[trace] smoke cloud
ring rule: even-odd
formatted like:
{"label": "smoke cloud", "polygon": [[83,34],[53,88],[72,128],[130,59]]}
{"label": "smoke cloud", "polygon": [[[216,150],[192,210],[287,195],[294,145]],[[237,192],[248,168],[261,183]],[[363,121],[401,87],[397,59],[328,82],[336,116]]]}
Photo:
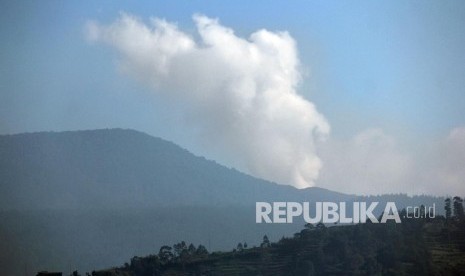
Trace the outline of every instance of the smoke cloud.
{"label": "smoke cloud", "polygon": [[436,194],[443,194],[465,196],[465,126],[453,128],[448,134],[448,135],[431,147],[431,150],[426,152],[422,158],[423,161],[419,161],[418,171],[427,167],[427,169],[419,183],[421,183],[421,188],[429,193]]}
{"label": "smoke cloud", "polygon": [[318,177],[322,164],[315,152],[315,142],[325,137],[330,132],[330,126],[324,116],[318,112],[314,104],[305,99],[297,93],[296,89],[302,78],[300,65],[295,40],[286,32],[273,32],[265,30],[259,30],[251,34],[248,39],[238,37],[232,29],[222,26],[218,20],[201,15],[194,15],[193,19],[196,25],[198,34],[191,34],[181,31],[175,24],[153,17],[148,25],[132,15],[122,14],[117,20],[109,25],[102,25],[97,22],[87,22],[87,37],[92,41],[105,43],[117,49],[120,55],[120,67],[122,71],[152,88],[156,94],[168,97],[180,105],[191,126],[214,147],[225,154],[237,158],[242,166],[252,175],[284,184],[290,184],[299,188],[312,186]]}
{"label": "smoke cloud", "polygon": [[401,149],[395,137],[388,135],[380,128],[373,128],[364,130],[347,140],[329,139],[326,143],[319,145],[319,152],[323,161],[325,162],[325,167],[322,169],[319,181],[319,185],[326,188],[350,194],[371,195],[402,192],[404,193],[415,194],[415,183],[412,179],[414,171],[414,158],[410,152],[406,152]]}
{"label": "smoke cloud", "polygon": [[323,144],[318,145],[318,152],[325,165],[320,174],[318,185],[330,189],[346,193],[372,195],[392,193],[406,193],[412,195],[424,194],[445,196],[456,195],[464,196],[465,192],[465,125],[453,129],[446,135],[433,141],[416,141],[422,145],[414,148],[409,144],[402,146],[394,136],[387,134],[380,128],[367,129],[347,140],[329,139]]}

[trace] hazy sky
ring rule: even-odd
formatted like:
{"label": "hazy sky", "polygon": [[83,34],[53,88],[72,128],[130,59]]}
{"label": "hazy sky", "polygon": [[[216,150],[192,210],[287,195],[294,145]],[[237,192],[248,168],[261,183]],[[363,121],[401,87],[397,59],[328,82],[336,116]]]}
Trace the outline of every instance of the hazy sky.
{"label": "hazy sky", "polygon": [[[442,194],[465,193],[465,19],[465,1],[292,1],[198,1],[148,1],[144,2],[126,1],[1,1],[0,9],[0,134],[117,127],[137,129],[175,142],[193,152],[264,178],[297,186],[315,185],[350,193],[375,193],[396,192]],[[178,51],[149,44],[146,55],[133,54],[130,42],[144,40],[143,28],[156,30],[150,18],[157,18],[187,38],[186,47]],[[220,96],[205,97],[206,101],[197,101],[201,92],[179,93],[190,88],[201,91],[198,80],[203,78],[204,91],[216,93],[221,84],[226,92]],[[157,72],[161,60],[151,57],[165,55],[168,61],[191,65]],[[268,95],[268,90],[277,92],[273,96],[247,101],[235,91],[249,91],[255,95]],[[180,45],[180,37],[171,35],[160,25],[161,36]],[[124,14],[138,24],[135,29],[121,23]],[[216,23],[200,23],[192,18],[197,13]],[[234,33],[230,44],[220,43],[228,30]],[[248,55],[250,49],[259,49],[257,62]],[[95,37],[89,37],[89,23],[98,31]],[[196,70],[206,63],[210,64],[208,70]],[[231,48],[236,55],[228,62]],[[210,30],[209,26],[218,27],[220,31]],[[243,117],[237,120],[236,111]]]}

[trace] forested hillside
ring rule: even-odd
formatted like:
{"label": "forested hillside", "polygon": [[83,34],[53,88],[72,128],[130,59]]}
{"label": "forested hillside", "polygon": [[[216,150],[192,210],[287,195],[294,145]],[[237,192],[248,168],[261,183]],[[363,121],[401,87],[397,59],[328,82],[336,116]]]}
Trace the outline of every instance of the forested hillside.
{"label": "forested hillside", "polygon": [[[379,201],[382,206],[387,201],[394,201],[398,207],[442,204],[443,198],[429,196],[385,195],[370,197],[343,194],[317,187],[300,189],[255,178],[236,170],[195,155],[172,143],[134,130],[106,129],[100,130],[28,133],[11,135],[0,135],[0,245],[0,275],[17,275],[44,269],[64,271],[77,269],[84,271],[114,266],[135,255],[146,255],[164,244],[171,244],[181,239],[203,244],[209,251],[226,250],[236,246],[238,239],[254,247],[265,232],[272,241],[284,236],[288,236],[298,230],[303,221],[296,220],[295,224],[255,224],[255,201],[273,202],[278,201],[313,202],[319,201],[346,202],[349,206],[352,201]],[[441,208],[436,208],[440,214]]]}
{"label": "forested hillside", "polygon": [[218,252],[208,253],[202,245],[196,247],[191,244],[187,246],[186,242],[176,243],[173,247],[165,246],[161,247],[158,254],[145,257],[133,257],[130,262],[119,268],[91,272],[97,276],[124,275],[292,275],[300,276],[305,275],[465,275],[465,219],[462,198],[454,197],[454,206],[445,217],[428,218],[426,209],[420,209],[420,218],[406,218],[405,210],[401,211],[402,223],[375,224],[371,223],[343,226],[327,227],[321,223],[316,225],[306,224],[304,229],[289,238],[284,237],[277,242],[271,243],[265,234],[259,247],[248,248],[247,244],[239,242],[235,250],[228,252]]}

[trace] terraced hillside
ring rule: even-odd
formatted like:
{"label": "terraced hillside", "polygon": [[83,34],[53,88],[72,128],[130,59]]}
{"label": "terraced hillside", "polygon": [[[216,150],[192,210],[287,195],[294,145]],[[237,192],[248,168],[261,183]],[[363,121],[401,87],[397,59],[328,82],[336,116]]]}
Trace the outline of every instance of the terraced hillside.
{"label": "terraced hillside", "polygon": [[465,229],[464,225],[449,223],[443,220],[438,220],[425,225],[424,238],[431,256],[432,262],[434,265],[436,275],[465,275]]}
{"label": "terraced hillside", "polygon": [[465,275],[465,231],[463,219],[447,219],[438,217],[433,219],[403,219],[401,224],[390,223],[386,224],[364,224],[328,227],[321,224],[315,226],[307,224],[305,228],[291,238],[283,238],[275,243],[270,243],[265,236],[260,247],[246,248],[241,244],[234,251],[197,254],[193,245],[188,247],[182,243],[173,246],[174,251],[167,247],[158,254],[143,258],[135,257],[123,267],[94,272],[93,275],[229,275],[401,275]]}

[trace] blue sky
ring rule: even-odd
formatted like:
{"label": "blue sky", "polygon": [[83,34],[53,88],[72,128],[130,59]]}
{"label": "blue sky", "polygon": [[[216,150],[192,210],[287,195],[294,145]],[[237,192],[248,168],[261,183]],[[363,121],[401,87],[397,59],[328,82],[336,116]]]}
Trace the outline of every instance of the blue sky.
{"label": "blue sky", "polygon": [[203,154],[196,144],[186,137],[182,128],[174,127],[180,115],[175,113],[159,98],[154,98],[147,87],[117,71],[118,56],[113,48],[89,43],[85,38],[85,25],[88,20],[95,20],[103,24],[111,24],[123,11],[146,20],[150,17],[159,17],[178,24],[179,28],[195,37],[197,32],[191,16],[196,13],[219,19],[221,24],[234,29],[237,36],[246,37],[257,30],[288,31],[296,41],[301,63],[308,73],[297,91],[314,104],[331,125],[331,137],[340,140],[348,139],[367,129],[380,128],[406,148],[414,148],[446,137],[452,129],[465,126],[465,1],[292,1],[174,1],[74,1],[1,1],[0,9],[0,134],[36,131],[86,129],[119,127],[138,129],[176,142],[198,153]]}
{"label": "blue sky", "polygon": [[[239,35],[246,36],[257,29],[288,30],[297,42],[302,62],[311,72],[299,91],[313,100],[333,125],[333,135],[349,135],[354,131],[373,126],[382,126],[395,131],[414,131],[408,134],[440,135],[452,127],[465,124],[465,94],[463,90],[465,79],[465,40],[465,4],[460,1],[389,1],[378,3],[368,1],[352,2],[319,1],[315,2],[297,1],[292,4],[275,1],[265,3],[258,1],[252,3],[203,1],[186,3],[181,1],[137,3],[130,1],[67,2],[55,1],[11,1],[2,3],[1,15],[2,78],[2,98],[1,113],[3,120],[1,132],[5,133],[52,128],[67,128],[64,123],[42,122],[42,118],[53,120],[54,112],[65,113],[49,110],[48,101],[67,101],[71,98],[93,97],[97,100],[106,101],[112,96],[95,90],[112,90],[135,89],[132,84],[122,83],[112,66],[112,57],[108,51],[89,46],[83,38],[83,26],[88,18],[110,23],[122,10],[146,19],[153,15],[177,22],[182,28],[195,32],[191,17],[195,12],[219,18],[223,25],[234,28]],[[103,118],[115,107],[98,106]],[[82,127],[89,123],[82,119]]]}

